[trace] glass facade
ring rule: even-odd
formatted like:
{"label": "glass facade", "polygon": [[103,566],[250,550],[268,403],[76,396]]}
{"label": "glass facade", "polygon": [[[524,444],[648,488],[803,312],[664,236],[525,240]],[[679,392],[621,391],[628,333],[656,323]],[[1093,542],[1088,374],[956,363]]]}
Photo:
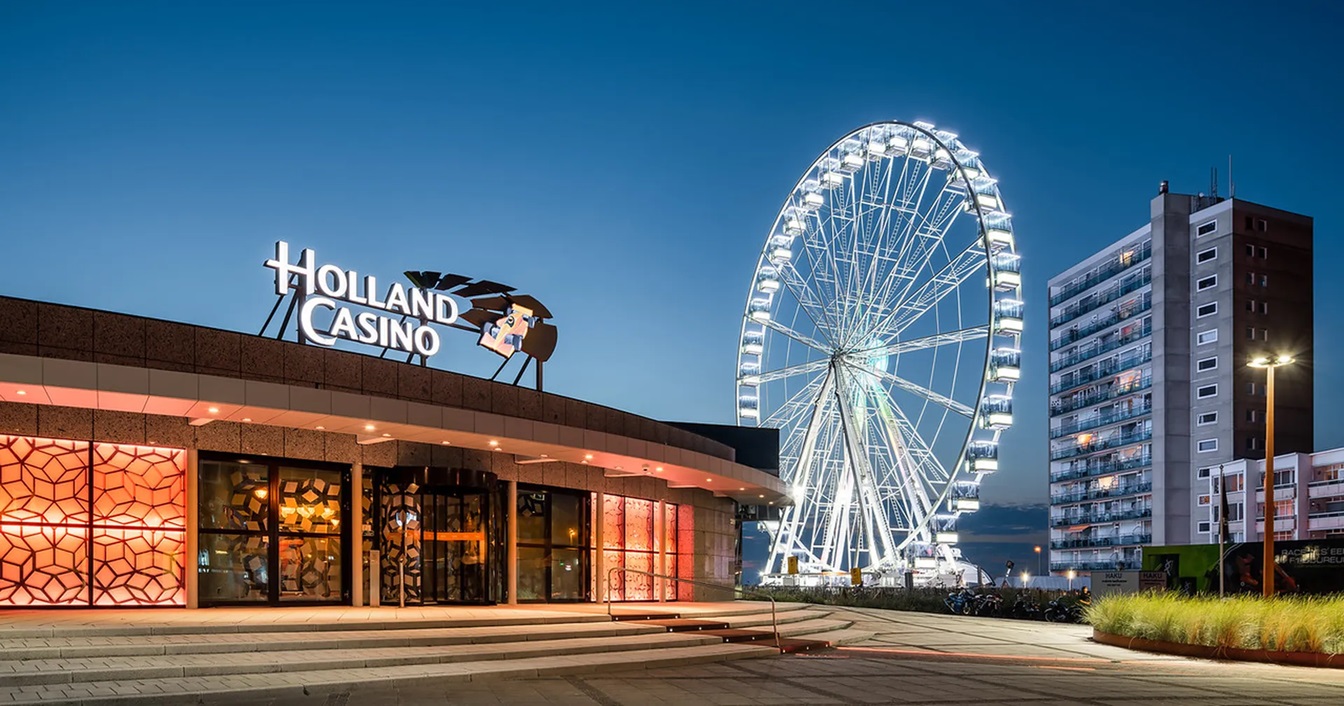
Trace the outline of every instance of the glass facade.
{"label": "glass facade", "polygon": [[[663,600],[675,600],[677,592],[670,581],[655,578],[649,574],[677,576],[677,505],[669,503],[661,503],[662,513],[659,517],[659,503],[649,500],[613,495],[604,495],[602,516],[603,528],[602,540],[605,569],[611,575],[609,589],[612,600],[631,601],[657,600],[661,594]],[[630,571],[611,571],[614,567]]]}
{"label": "glass facade", "polygon": [[517,574],[518,600],[527,602],[550,601],[584,601],[590,599],[591,551],[591,502],[589,493],[523,486],[518,489],[517,527],[518,559]]}
{"label": "glass facade", "polygon": [[202,454],[199,464],[198,506],[199,510],[198,597],[202,605],[221,604],[341,603],[348,599],[349,572],[343,560],[345,527],[341,524],[347,513],[349,470],[335,466],[263,459],[221,458]]}

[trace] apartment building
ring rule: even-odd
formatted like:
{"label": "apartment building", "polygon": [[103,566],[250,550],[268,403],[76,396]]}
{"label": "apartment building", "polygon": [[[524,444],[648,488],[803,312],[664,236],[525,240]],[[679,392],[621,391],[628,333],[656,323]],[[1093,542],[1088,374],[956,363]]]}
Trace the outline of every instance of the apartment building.
{"label": "apartment building", "polygon": [[1084,571],[1138,568],[1144,546],[1206,542],[1198,530],[1208,511],[1198,503],[1208,485],[1208,469],[1231,461],[1264,457],[1265,371],[1245,365],[1253,356],[1291,354],[1297,363],[1276,371],[1277,452],[1308,452],[1312,447],[1312,218],[1241,200],[1169,193],[1164,181],[1146,224],[1050,280],[1049,403],[1050,569]]}

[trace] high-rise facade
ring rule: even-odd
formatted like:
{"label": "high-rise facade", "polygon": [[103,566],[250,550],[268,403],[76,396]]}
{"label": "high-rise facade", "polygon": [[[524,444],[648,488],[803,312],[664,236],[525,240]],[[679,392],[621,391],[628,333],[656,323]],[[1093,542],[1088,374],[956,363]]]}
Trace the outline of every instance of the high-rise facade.
{"label": "high-rise facade", "polygon": [[1206,508],[1197,505],[1212,468],[1236,459],[1264,457],[1265,371],[1245,365],[1253,357],[1275,353],[1292,355],[1297,363],[1276,371],[1276,453],[1309,452],[1312,446],[1312,219],[1241,200],[1168,193],[1165,183],[1150,207],[1150,222],[1049,281],[1049,458],[1051,571],[1138,568],[1143,546],[1209,542]]}

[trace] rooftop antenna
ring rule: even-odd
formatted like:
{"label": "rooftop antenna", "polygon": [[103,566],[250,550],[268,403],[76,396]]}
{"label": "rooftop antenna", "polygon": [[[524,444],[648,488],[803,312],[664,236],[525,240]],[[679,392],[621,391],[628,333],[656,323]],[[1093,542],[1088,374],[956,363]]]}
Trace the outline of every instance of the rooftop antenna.
{"label": "rooftop antenna", "polygon": [[1210,195],[1212,200],[1216,202],[1218,199],[1218,173],[1216,167],[1211,167],[1211,182]]}
{"label": "rooftop antenna", "polygon": [[1233,158],[1231,154],[1228,157],[1229,168],[1228,166],[1229,182],[1229,198],[1235,198],[1235,182],[1233,176]]}

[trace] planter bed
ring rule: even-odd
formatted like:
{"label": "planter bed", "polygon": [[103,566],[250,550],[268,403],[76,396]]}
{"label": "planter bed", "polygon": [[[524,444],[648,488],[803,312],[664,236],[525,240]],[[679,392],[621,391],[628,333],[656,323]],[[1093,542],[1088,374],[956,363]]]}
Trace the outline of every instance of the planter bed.
{"label": "planter bed", "polygon": [[1111,634],[1094,629],[1093,634],[1094,641],[1104,644],[1137,650],[1208,659],[1243,661],[1314,667],[1344,669],[1344,655],[1313,652],[1300,652],[1208,646],[1185,643],[1169,642]]}

